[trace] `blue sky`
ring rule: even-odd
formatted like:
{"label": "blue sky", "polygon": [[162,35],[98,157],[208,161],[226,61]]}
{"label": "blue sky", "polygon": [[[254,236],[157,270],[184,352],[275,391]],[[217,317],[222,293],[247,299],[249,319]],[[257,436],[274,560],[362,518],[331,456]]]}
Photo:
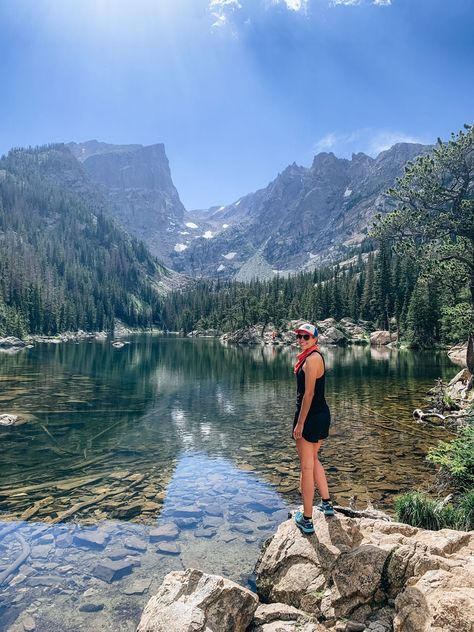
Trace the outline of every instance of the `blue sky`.
{"label": "blue sky", "polygon": [[461,128],[464,122],[473,122],[474,88],[474,2],[467,0],[105,0],[0,0],[0,153],[13,147],[64,141],[96,139],[113,143],[165,143],[174,182],[187,209],[231,203],[243,195],[264,186],[293,161],[308,167],[317,151],[333,151],[337,156],[350,157],[352,150],[375,154],[398,141],[431,142]]}

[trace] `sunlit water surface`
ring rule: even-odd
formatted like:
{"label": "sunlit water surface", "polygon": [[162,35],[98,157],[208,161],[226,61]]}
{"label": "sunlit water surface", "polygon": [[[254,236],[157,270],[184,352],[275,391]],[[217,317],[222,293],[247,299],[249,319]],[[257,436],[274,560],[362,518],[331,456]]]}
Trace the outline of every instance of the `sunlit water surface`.
{"label": "sunlit water surface", "polygon": [[[297,349],[276,347],[254,348],[224,347],[218,341],[139,335],[130,337],[124,347],[116,350],[109,341],[37,345],[13,355],[0,354],[0,412],[19,413],[27,418],[19,427],[0,429],[0,630],[23,632],[25,617],[33,617],[37,631],[135,630],[142,609],[167,572],[193,566],[253,586],[253,571],[261,546],[298,500],[298,465],[291,433],[296,383],[291,369]],[[417,425],[412,419],[413,409],[424,405],[424,396],[437,377],[450,378],[458,371],[443,353],[349,347],[324,349],[328,368],[327,397],[333,416],[332,432],[321,453],[334,499],[343,505],[354,494],[362,507],[368,501],[390,512],[394,495],[406,489],[429,485],[434,471],[424,458],[428,448],[447,435],[444,429]],[[12,574],[7,572],[20,559],[21,563]]]}

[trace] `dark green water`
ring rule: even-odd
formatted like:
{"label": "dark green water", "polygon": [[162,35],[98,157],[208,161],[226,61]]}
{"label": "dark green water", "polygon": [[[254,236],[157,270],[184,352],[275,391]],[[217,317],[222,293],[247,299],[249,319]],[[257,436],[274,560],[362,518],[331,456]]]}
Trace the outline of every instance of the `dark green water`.
{"label": "dark green water", "polygon": [[[26,414],[28,421],[16,428],[0,429],[0,573],[22,553],[22,537],[30,549],[28,558],[0,589],[0,629],[15,631],[24,612],[31,612],[38,630],[69,630],[110,629],[133,630],[142,608],[167,571],[193,565],[249,584],[261,544],[286,515],[287,506],[297,501],[298,467],[291,432],[296,382],[291,371],[296,349],[273,347],[255,348],[224,347],[215,340],[191,340],[142,335],[131,337],[123,349],[114,349],[109,342],[52,345],[40,344],[14,355],[0,354],[0,412]],[[423,459],[428,447],[447,435],[445,430],[418,425],[410,418],[413,409],[424,405],[423,396],[437,377],[451,378],[458,370],[443,353],[378,350],[356,347],[324,350],[328,367],[327,396],[333,418],[332,433],[322,452],[333,497],[342,504],[355,493],[364,507],[366,500],[390,510],[394,495],[403,489],[428,485],[434,471]],[[109,583],[98,577],[97,565],[112,558],[130,564],[125,576]],[[151,528],[173,522],[180,532],[169,548],[149,536]],[[84,532],[99,533],[102,541],[91,544],[80,538]],[[93,614],[79,609],[91,602],[102,608]]]}

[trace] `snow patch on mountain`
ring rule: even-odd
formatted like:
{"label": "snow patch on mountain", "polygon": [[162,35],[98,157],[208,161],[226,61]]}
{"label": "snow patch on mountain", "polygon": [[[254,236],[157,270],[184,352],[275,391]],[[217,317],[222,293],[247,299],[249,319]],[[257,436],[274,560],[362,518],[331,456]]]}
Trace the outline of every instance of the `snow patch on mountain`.
{"label": "snow patch on mountain", "polygon": [[229,253],[222,255],[222,256],[228,260],[232,260],[237,254],[237,252],[229,252]]}
{"label": "snow patch on mountain", "polygon": [[187,249],[188,246],[184,244],[180,243],[179,243],[174,246],[175,253],[176,252],[181,252]]}

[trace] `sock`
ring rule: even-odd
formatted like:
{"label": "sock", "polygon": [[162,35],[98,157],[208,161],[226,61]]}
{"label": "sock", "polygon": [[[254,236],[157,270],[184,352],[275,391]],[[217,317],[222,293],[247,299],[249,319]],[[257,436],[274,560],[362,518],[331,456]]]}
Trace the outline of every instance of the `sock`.
{"label": "sock", "polygon": [[308,517],[304,515],[303,516],[305,520],[312,520],[312,516]]}
{"label": "sock", "polygon": [[326,499],[322,498],[322,502],[326,503],[330,503],[330,497]]}

